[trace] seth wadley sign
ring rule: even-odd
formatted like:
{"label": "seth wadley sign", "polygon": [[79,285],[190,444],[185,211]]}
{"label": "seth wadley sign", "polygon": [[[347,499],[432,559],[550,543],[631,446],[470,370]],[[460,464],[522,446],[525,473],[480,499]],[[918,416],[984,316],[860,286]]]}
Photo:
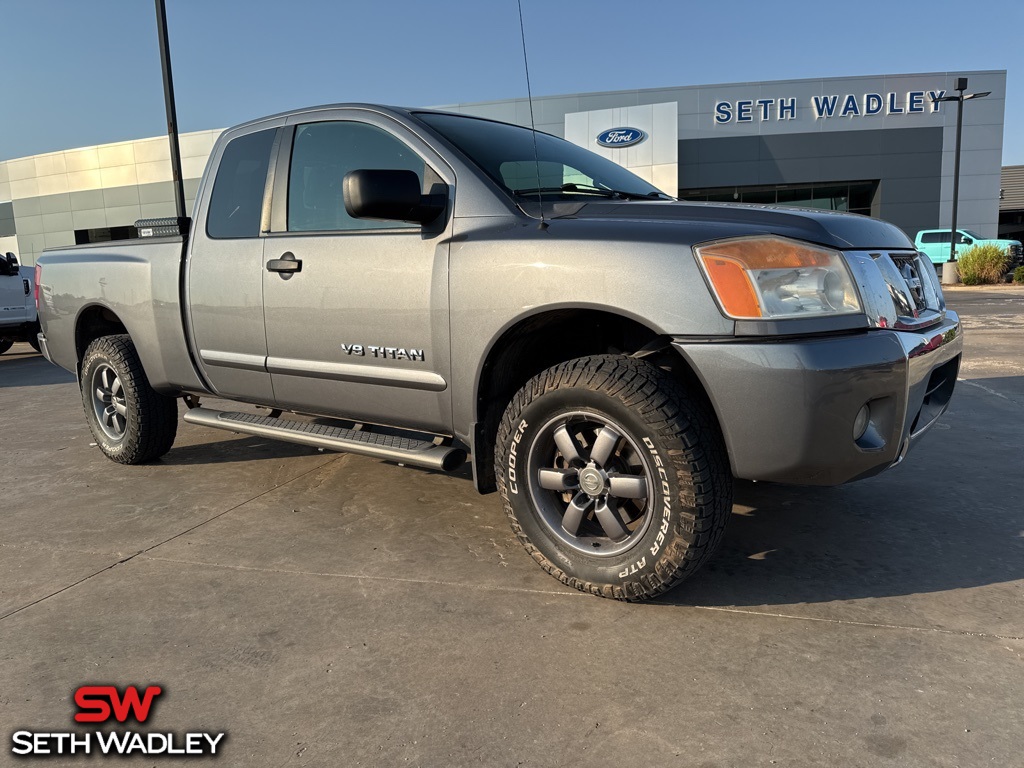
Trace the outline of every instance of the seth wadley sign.
{"label": "seth wadley sign", "polygon": [[[888,115],[934,113],[940,110],[939,99],[945,95],[945,89],[902,93],[892,92],[885,94],[876,93],[818,96],[812,96],[808,104],[817,119],[826,119],[836,117],[860,117],[884,114]],[[797,119],[797,97],[729,101],[723,100],[716,103],[713,117],[715,124],[744,123],[760,121]]]}

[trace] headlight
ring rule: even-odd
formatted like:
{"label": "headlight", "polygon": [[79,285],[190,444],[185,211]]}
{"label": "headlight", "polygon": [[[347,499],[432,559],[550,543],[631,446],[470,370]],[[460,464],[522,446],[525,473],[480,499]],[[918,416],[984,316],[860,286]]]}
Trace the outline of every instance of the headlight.
{"label": "headlight", "polygon": [[837,251],[775,236],[755,236],[715,242],[693,248],[724,312],[735,319],[786,318],[859,313],[863,310],[848,267],[842,255]]}

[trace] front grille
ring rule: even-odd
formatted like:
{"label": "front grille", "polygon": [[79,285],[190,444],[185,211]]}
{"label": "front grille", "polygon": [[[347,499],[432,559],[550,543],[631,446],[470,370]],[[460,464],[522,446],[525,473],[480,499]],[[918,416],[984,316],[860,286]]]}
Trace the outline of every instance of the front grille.
{"label": "front grille", "polygon": [[904,280],[914,302],[914,309],[919,312],[927,308],[924,292],[924,276],[920,273],[917,254],[895,253],[888,253],[889,257],[893,262]]}
{"label": "front grille", "polygon": [[930,326],[942,320],[945,306],[938,277],[928,257],[908,249],[888,251],[847,251],[846,257],[856,279],[862,303],[873,327],[901,330],[916,330]]}
{"label": "front grille", "polygon": [[925,310],[935,309],[934,292],[926,282],[928,278],[922,271],[923,267],[916,252],[897,252],[871,253],[882,275],[898,316],[913,324]]}

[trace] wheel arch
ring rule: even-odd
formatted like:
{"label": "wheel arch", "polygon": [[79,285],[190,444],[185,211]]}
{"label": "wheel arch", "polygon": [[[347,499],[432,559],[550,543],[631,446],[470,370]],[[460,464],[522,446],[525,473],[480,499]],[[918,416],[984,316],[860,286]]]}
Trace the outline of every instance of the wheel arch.
{"label": "wheel arch", "polygon": [[701,380],[691,366],[671,344],[672,337],[642,318],[593,306],[578,305],[541,308],[513,320],[492,341],[482,359],[475,382],[472,440],[474,478],[478,492],[489,493],[496,490],[493,455],[499,423],[506,407],[516,392],[530,379],[541,371],[568,360],[595,354],[619,354],[650,358],[653,363],[668,370],[693,394],[713,406]]}
{"label": "wheel arch", "polygon": [[98,303],[94,303],[85,306],[80,310],[75,322],[75,350],[77,371],[80,375],[82,360],[90,344],[98,338],[109,335],[126,334],[131,335],[121,318],[108,306]]}

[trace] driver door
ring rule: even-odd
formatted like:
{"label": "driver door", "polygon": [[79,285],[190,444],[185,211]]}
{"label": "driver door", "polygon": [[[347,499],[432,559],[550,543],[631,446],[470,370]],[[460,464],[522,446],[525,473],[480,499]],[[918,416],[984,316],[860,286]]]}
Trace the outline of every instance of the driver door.
{"label": "driver door", "polygon": [[[389,119],[362,111],[339,110],[317,114],[316,120],[300,115],[283,135],[275,180],[273,230],[265,239],[263,284],[268,368],[279,408],[333,414],[374,423],[396,423],[431,431],[450,429],[450,347],[448,317],[448,263],[451,229],[450,214],[429,225],[355,219],[345,212],[342,187],[345,174],[359,168],[412,170],[418,174],[424,192],[436,181],[454,182],[451,172],[428,148]],[[302,262],[297,270],[274,271],[275,259]]]}

